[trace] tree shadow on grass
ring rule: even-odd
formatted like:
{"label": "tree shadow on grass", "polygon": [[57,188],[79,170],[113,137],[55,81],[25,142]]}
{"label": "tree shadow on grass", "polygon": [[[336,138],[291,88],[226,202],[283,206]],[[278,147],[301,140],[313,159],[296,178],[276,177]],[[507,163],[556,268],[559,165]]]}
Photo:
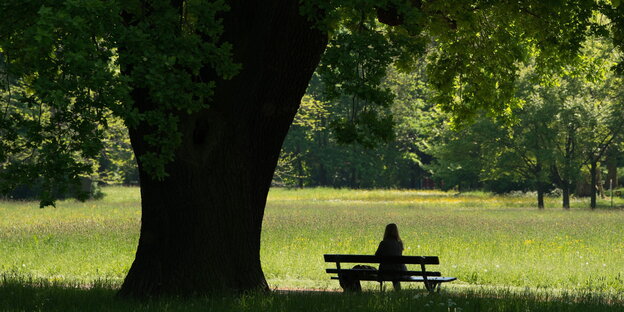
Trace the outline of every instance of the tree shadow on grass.
{"label": "tree shadow on grass", "polygon": [[356,294],[348,294],[333,292],[287,292],[253,293],[241,295],[215,295],[206,297],[164,298],[142,301],[116,298],[117,285],[104,282],[95,284],[89,287],[25,279],[12,280],[6,278],[0,279],[0,311],[226,311],[381,311],[439,311],[450,312],[485,311],[579,311],[588,312],[595,311],[606,312],[623,310],[623,306],[589,294],[579,295],[572,297],[552,297],[527,293],[514,293],[507,291],[497,291],[475,290],[443,293],[430,295],[426,292],[418,290],[409,290],[398,292],[383,292],[373,291]]}

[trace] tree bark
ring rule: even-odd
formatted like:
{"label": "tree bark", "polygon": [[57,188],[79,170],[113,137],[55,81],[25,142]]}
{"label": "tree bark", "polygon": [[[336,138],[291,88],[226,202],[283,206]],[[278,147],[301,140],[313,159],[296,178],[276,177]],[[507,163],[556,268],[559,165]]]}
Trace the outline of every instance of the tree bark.
{"label": "tree bark", "polygon": [[567,185],[563,187],[562,192],[562,207],[565,209],[570,209],[570,187],[571,186]]}
{"label": "tree bark", "polygon": [[544,209],[544,192],[542,187],[540,185],[537,190],[537,195],[538,209]]}
{"label": "tree bark", "polygon": [[570,208],[570,195],[571,183],[568,182],[568,180],[564,179],[560,173],[560,171],[556,165],[551,165],[550,169],[551,173],[550,175],[555,184],[562,189],[562,206],[565,210]]}
{"label": "tree bark", "polygon": [[[260,237],[266,198],[282,144],[313,72],[327,43],[327,35],[313,28],[306,18],[300,15],[297,1],[228,1],[232,9],[223,16],[225,32],[222,39],[233,44],[235,61],[242,64],[242,71],[230,81],[219,80],[211,70],[203,70],[204,79],[216,80],[215,94],[209,108],[193,114],[180,113],[179,130],[182,134],[182,142],[176,152],[175,157],[166,167],[169,176],[161,181],[155,180],[143,170],[143,164],[139,161],[142,204],[142,218],[140,236],[136,257],[120,291],[121,296],[146,297],[164,295],[188,295],[227,291],[268,290],[260,260]],[[144,124],[130,130],[130,136],[137,159],[152,148],[143,140],[149,129]],[[149,97],[140,90],[133,90],[133,99],[140,110],[150,107]]]}
{"label": "tree bark", "polygon": [[537,193],[538,209],[544,209],[544,191],[546,187],[545,183],[543,182],[541,178],[542,170],[542,162],[540,158],[537,158],[535,167],[533,173],[534,178],[537,180]]}

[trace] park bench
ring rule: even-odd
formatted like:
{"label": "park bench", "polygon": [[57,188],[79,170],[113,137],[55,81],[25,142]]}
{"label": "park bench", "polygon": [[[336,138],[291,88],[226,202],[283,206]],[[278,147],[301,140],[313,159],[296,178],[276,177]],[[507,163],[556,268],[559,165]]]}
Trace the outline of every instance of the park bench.
{"label": "park bench", "polygon": [[[363,255],[329,254],[324,255],[325,262],[334,262],[337,268],[329,268],[325,271],[330,274],[337,274],[337,276],[332,276],[331,279],[342,280],[349,279],[363,281],[375,281],[380,283],[380,289],[383,289],[383,282],[387,281],[410,282],[422,282],[430,293],[440,289],[440,283],[455,281],[456,277],[442,277],[440,272],[427,271],[425,265],[439,265],[439,258],[435,256],[385,256]],[[341,267],[341,263],[392,264],[409,264],[420,265],[421,271],[409,271],[373,270],[365,268],[354,268],[346,269]]]}

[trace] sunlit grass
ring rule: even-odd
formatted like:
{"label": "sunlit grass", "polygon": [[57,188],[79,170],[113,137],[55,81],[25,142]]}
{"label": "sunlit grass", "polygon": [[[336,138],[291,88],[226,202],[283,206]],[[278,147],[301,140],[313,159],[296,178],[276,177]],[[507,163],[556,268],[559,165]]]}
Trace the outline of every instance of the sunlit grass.
{"label": "sunlit grass", "polygon": [[[601,209],[594,211],[578,208],[568,211],[552,207],[543,211],[532,208],[532,198],[488,199],[481,196],[456,197],[437,192],[418,194],[401,191],[397,192],[404,201],[350,200],[359,198],[353,194],[342,196],[341,200],[329,200],[325,190],[307,191],[288,191],[280,190],[271,194],[270,207],[267,211],[263,236],[263,262],[268,279],[276,285],[297,285],[303,287],[338,287],[337,282],[327,280],[327,275],[318,267],[327,267],[320,255],[324,253],[342,253],[373,254],[381,237],[385,224],[393,222],[398,224],[406,248],[405,255],[438,255],[442,261],[439,269],[446,275],[460,278],[454,285],[499,285],[523,287],[542,287],[597,291],[614,293],[624,290],[624,243],[620,240],[624,235],[624,212],[619,209],[613,210]],[[393,191],[347,191],[378,198]],[[419,197],[435,197],[439,204],[424,204]],[[480,200],[480,205],[475,204],[475,197]]]}
{"label": "sunlit grass", "polygon": [[[346,201],[377,202],[408,203],[418,206],[425,206],[432,208],[436,206],[465,208],[474,207],[483,209],[488,208],[509,208],[513,207],[526,208],[536,207],[537,203],[536,193],[520,193],[512,195],[498,195],[481,191],[465,192],[430,190],[395,190],[391,189],[355,190],[323,188],[290,189],[280,188],[273,188],[268,196],[271,201],[326,201],[335,202]],[[589,208],[589,198],[579,198],[571,197],[571,208]],[[545,196],[545,204],[547,208],[561,208],[561,197]],[[611,207],[610,198],[602,199],[598,198],[599,207]],[[616,197],[613,202],[615,207],[620,207],[624,205],[624,198]]]}
{"label": "sunlit grass", "polygon": [[[273,189],[269,196],[263,229],[261,258],[266,277],[273,288],[299,288],[338,289],[338,282],[330,280],[324,270],[328,265],[322,259],[323,253],[344,253],[373,254],[381,237],[386,223],[398,223],[408,255],[437,255],[442,261],[438,269],[445,275],[458,277],[459,281],[449,284],[446,289],[456,291],[469,287],[477,287],[549,289],[549,293],[565,291],[577,293],[599,293],[612,297],[624,290],[624,211],[618,208],[589,210],[587,200],[573,199],[573,210],[565,211],[560,208],[560,198],[547,198],[547,210],[537,211],[534,196],[494,196],[484,193],[468,193],[457,195],[453,192],[428,191],[307,189],[303,190]],[[140,202],[138,188],[111,187],[104,190],[107,195],[104,200],[83,202],[60,201],[55,208],[38,209],[35,202],[0,202],[0,273],[68,283],[90,284],[102,279],[113,285],[119,285],[133,260],[140,222]],[[611,202],[607,199],[599,202],[602,207],[608,207]],[[622,200],[616,199],[615,206],[622,205]],[[375,283],[369,283],[368,289],[376,288]]]}
{"label": "sunlit grass", "polygon": [[39,210],[38,203],[20,201],[0,202],[0,272],[25,275],[35,278],[44,278],[54,281],[61,281],[90,283],[96,280],[105,279],[120,282],[126,274],[133,259],[137,241],[140,222],[140,198],[137,188],[114,187],[104,189],[107,195],[104,200],[81,202],[70,200],[57,202],[57,208],[50,207]]}

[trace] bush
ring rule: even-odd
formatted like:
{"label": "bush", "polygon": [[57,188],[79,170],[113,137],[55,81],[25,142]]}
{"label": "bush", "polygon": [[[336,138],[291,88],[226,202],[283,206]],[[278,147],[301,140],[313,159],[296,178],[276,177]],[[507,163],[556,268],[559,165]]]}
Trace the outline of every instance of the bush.
{"label": "bush", "polygon": [[[93,179],[84,177],[80,179],[80,184],[71,186],[60,186],[49,190],[53,197],[58,199],[75,198],[79,200],[96,199],[101,199],[104,195],[97,183]],[[5,198],[15,200],[37,200],[41,198],[41,194],[44,192],[42,183],[38,182],[30,185],[21,184],[5,195]]]}

